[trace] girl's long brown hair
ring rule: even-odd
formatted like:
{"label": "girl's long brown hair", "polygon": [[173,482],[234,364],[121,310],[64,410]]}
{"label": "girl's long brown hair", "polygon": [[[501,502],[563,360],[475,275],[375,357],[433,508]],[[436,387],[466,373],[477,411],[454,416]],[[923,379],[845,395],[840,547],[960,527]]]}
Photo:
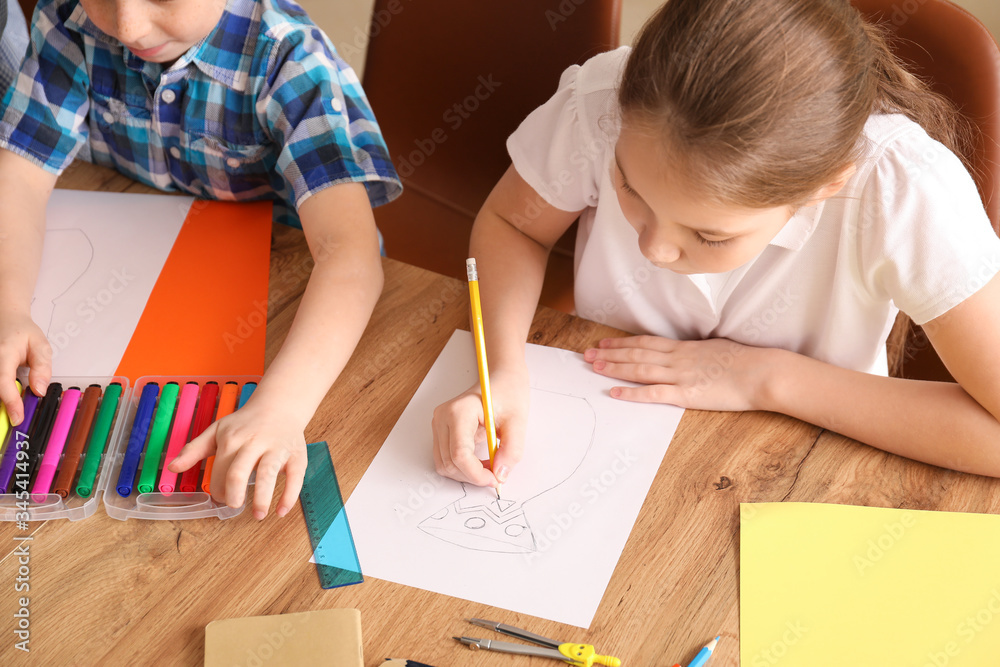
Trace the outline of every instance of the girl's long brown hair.
{"label": "girl's long brown hair", "polygon": [[[663,139],[662,146],[701,195],[716,203],[753,208],[802,205],[859,157],[863,127],[872,113],[903,113],[965,161],[970,131],[951,103],[905,69],[890,49],[886,30],[865,21],[848,0],[669,0],[645,24],[628,59],[618,91],[624,122],[647,128]],[[899,370],[909,322],[898,321],[889,342],[890,369]]]}

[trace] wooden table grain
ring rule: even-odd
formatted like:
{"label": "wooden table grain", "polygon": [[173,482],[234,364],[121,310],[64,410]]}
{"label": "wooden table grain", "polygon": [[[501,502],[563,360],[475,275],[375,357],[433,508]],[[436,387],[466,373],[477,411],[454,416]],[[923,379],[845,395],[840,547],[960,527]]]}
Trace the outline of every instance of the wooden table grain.
{"label": "wooden table grain", "polygon": [[[389,657],[411,658],[440,667],[521,667],[556,663],[462,648],[450,637],[469,632],[466,617],[497,619],[552,637],[594,644],[600,651],[621,657],[626,667],[657,667],[689,662],[701,645],[719,633],[723,637],[710,664],[728,667],[739,665],[739,522],[741,502],[802,501],[1000,513],[1000,482],[908,461],[793,419],[769,413],[687,412],[665,456],[589,631],[372,578],[359,585],[326,591],[320,589],[300,507],[281,520],[272,513],[260,523],[247,510],[233,520],[153,521],[111,519],[101,508],[88,520],[34,523],[30,554],[30,654],[15,648],[18,560],[13,525],[0,525],[0,587],[7,589],[0,653],[1,665],[202,665],[205,625],[217,619],[347,607],[361,609],[366,667],[374,667]],[[454,329],[468,327],[466,286],[461,282],[387,259],[385,288],[359,348],[307,428],[307,441],[328,441],[345,498],[349,496]],[[301,232],[277,226],[273,231],[266,360],[274,357],[288,331],[312,264]],[[531,342],[579,351],[617,331],[555,311],[539,308],[531,330]],[[60,187],[138,192],[154,192],[106,169],[77,163],[61,178]],[[250,638],[246,665],[267,642],[267,638]]]}

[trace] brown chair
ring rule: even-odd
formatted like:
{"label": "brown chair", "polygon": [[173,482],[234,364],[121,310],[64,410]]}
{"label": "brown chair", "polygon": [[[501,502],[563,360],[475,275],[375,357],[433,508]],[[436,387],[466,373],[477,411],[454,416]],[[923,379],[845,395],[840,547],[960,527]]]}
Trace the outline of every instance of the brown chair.
{"label": "brown chair", "polygon": [[[618,46],[621,0],[438,0],[432,3],[402,3],[398,0],[375,0],[363,84],[406,189],[396,202],[376,209],[376,219],[383,234],[388,256],[463,279],[471,225],[480,206],[511,162],[504,143],[523,118],[554,93],[563,69]],[[567,310],[572,307],[572,243],[565,237],[551,256],[542,303]]]}
{"label": "brown chair", "polygon": [[[973,175],[994,229],[1000,234],[1000,50],[995,39],[983,25],[966,10],[946,0],[851,0],[868,20],[885,24],[896,37],[892,45],[894,51],[912,71],[929,83],[934,90],[949,98],[972,123],[978,132],[967,157],[973,166]],[[911,324],[910,340],[901,373],[903,377],[932,380],[952,380],[920,327]]]}

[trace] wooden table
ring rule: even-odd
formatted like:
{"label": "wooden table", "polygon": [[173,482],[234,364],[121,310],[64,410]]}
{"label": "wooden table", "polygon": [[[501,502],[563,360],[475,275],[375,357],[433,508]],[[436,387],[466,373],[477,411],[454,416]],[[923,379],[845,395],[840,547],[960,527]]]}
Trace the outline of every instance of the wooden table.
{"label": "wooden table", "polygon": [[[738,666],[739,609],[738,578],[739,502],[808,501],[926,509],[1000,513],[1000,481],[943,470],[890,455],[793,419],[768,413],[688,412],[667,452],[589,631],[370,578],[360,585],[325,591],[319,585],[300,508],[280,520],[272,513],[260,523],[247,511],[228,521],[114,521],[102,509],[83,522],[55,521],[35,525],[30,564],[31,653],[14,649],[15,580],[18,568],[12,524],[0,525],[0,581],[7,591],[0,654],[1,665],[201,665],[206,624],[216,619],[342,607],[362,610],[365,665],[375,667],[387,657],[413,658],[437,666],[521,667],[557,663],[463,649],[450,637],[467,632],[466,616],[502,620],[548,636],[590,643],[622,658],[625,666],[655,667],[688,661],[715,634],[723,635],[711,666]],[[352,360],[308,427],[306,441],[329,441],[345,498],[349,496],[453,330],[467,327],[466,286],[458,281],[385,259],[386,286],[367,331]],[[302,293],[311,262],[301,232],[277,226],[273,236],[266,358],[273,358],[287,332]],[[551,310],[539,309],[533,324],[530,342],[579,350],[616,331]],[[77,164],[64,175],[60,187],[147,192],[152,191],[104,169]]]}

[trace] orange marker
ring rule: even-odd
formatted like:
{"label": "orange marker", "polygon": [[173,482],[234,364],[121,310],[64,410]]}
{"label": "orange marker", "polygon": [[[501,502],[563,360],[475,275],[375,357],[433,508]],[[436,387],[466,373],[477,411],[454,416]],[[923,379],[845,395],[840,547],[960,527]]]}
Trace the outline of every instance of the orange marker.
{"label": "orange marker", "polygon": [[[236,382],[230,381],[225,384],[222,388],[215,420],[218,421],[235,411],[238,397],[238,386]],[[210,493],[210,486],[211,474],[214,463],[215,456],[213,455],[206,458],[205,469],[201,487],[205,493]]]}

